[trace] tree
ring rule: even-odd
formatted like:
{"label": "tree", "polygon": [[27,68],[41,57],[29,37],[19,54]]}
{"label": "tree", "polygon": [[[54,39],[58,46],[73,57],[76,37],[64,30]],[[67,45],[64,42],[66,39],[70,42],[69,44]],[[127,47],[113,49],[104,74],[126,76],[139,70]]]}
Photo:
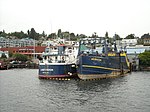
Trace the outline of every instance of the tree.
{"label": "tree", "polygon": [[30,33],[29,29],[27,32],[28,38],[30,34]]}
{"label": "tree", "polygon": [[61,29],[59,29],[57,35],[57,36],[61,38]]}
{"label": "tree", "polygon": [[106,32],[105,37],[105,38],[109,38],[108,33],[109,32]]}
{"label": "tree", "polygon": [[5,30],[1,31],[0,32],[0,36],[2,37],[6,37],[7,35],[5,32]]}
{"label": "tree", "polygon": [[27,37],[27,33],[26,35],[23,31],[19,32],[14,32],[9,34],[9,36],[13,36],[19,39],[26,38]]}
{"label": "tree", "polygon": [[88,37],[84,34],[81,34],[77,36],[80,38],[86,38]]}
{"label": "tree", "polygon": [[115,39],[113,40],[121,40],[121,37],[117,34],[115,34],[113,38]]}
{"label": "tree", "polygon": [[[61,32],[61,37],[66,39],[69,40],[71,39],[70,34],[67,30],[66,32]],[[73,37],[73,34],[72,35]]]}
{"label": "tree", "polygon": [[56,33],[50,33],[52,34],[48,35],[48,38],[51,39],[56,39]]}
{"label": "tree", "polygon": [[24,62],[28,60],[27,56],[25,55],[16,53],[15,55],[14,53],[12,57],[16,60],[19,61],[23,61]]}
{"label": "tree", "polygon": [[13,53],[11,52],[9,52],[9,57],[12,57],[13,55]]}
{"label": "tree", "polygon": [[139,54],[139,56],[138,56],[140,61],[140,65],[146,66],[150,66],[150,51],[146,51],[143,53]]}
{"label": "tree", "polygon": [[94,38],[98,37],[97,33],[95,31],[92,35],[92,38]]}
{"label": "tree", "polygon": [[147,38],[150,38],[150,37],[149,33],[143,35],[142,34],[141,39]]}
{"label": "tree", "polygon": [[74,33],[70,33],[70,40],[74,41],[78,40],[77,39]]}
{"label": "tree", "polygon": [[31,39],[36,39],[37,41],[37,34],[34,28],[31,28],[31,30],[29,34],[29,37],[33,38]]}
{"label": "tree", "polygon": [[42,33],[43,38],[44,37],[46,37],[46,35],[44,31]]}
{"label": "tree", "polygon": [[30,35],[31,38],[35,39],[36,35],[36,30],[35,32],[34,28],[31,28]]}
{"label": "tree", "polygon": [[127,36],[126,35],[125,39],[135,39],[136,38],[134,34],[131,34]]}

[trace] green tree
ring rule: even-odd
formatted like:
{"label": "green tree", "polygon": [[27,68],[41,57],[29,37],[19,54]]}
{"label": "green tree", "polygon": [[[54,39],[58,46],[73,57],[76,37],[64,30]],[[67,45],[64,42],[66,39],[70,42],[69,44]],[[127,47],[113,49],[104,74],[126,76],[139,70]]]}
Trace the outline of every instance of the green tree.
{"label": "green tree", "polygon": [[115,34],[113,38],[115,40],[121,40],[121,37],[117,34]]}
{"label": "green tree", "polygon": [[27,37],[27,33],[26,35],[23,31],[19,32],[14,32],[7,35],[12,36],[14,36],[19,39],[26,38]]}
{"label": "green tree", "polygon": [[29,38],[30,35],[30,31],[28,29],[27,34]]}
{"label": "green tree", "polygon": [[28,60],[28,57],[25,55],[16,53],[15,55],[14,53],[12,57],[16,60],[19,61],[23,61],[24,62]]}
{"label": "green tree", "polygon": [[38,39],[37,34],[34,28],[31,28],[31,30],[29,34],[29,38],[30,37],[33,39],[37,40]]}
{"label": "green tree", "polygon": [[106,32],[105,37],[105,38],[109,38],[108,33],[109,32]]}
{"label": "green tree", "polygon": [[77,38],[74,33],[70,33],[70,40],[75,41],[77,40]]}
{"label": "green tree", "polygon": [[51,39],[52,37],[52,35],[50,33],[47,38],[47,39]]}
{"label": "green tree", "polygon": [[79,39],[83,38],[87,38],[88,37],[84,34],[79,34],[81,35],[78,34]]}
{"label": "green tree", "polygon": [[50,33],[52,34],[48,35],[48,39],[56,39],[56,33]]}
{"label": "green tree", "polygon": [[148,33],[143,35],[142,34],[141,39],[147,38],[150,38],[150,34]]}
{"label": "green tree", "polygon": [[140,65],[145,66],[150,66],[150,51],[146,51],[143,53],[139,54],[139,56],[138,56],[140,61]]}
{"label": "green tree", "polygon": [[59,29],[57,35],[58,37],[62,38],[61,35],[61,29]]}
{"label": "green tree", "polygon": [[53,33],[51,34],[53,39],[56,39],[57,36],[56,33]]}
{"label": "green tree", "polygon": [[70,40],[70,34],[67,30],[66,32],[62,32],[63,38]]}
{"label": "green tree", "polygon": [[13,53],[11,52],[9,52],[9,57],[12,57],[13,55]]}
{"label": "green tree", "polygon": [[97,33],[95,31],[92,35],[92,38],[94,38],[98,37]]}
{"label": "green tree", "polygon": [[42,33],[43,38],[44,37],[46,37],[46,35],[44,31]]}
{"label": "green tree", "polygon": [[136,38],[134,34],[129,34],[129,35],[124,38],[126,39],[135,39]]}
{"label": "green tree", "polygon": [[30,35],[31,38],[35,39],[36,35],[36,32],[34,28],[31,28]]}
{"label": "green tree", "polygon": [[7,35],[5,32],[5,30],[1,31],[0,32],[0,37],[6,37]]}

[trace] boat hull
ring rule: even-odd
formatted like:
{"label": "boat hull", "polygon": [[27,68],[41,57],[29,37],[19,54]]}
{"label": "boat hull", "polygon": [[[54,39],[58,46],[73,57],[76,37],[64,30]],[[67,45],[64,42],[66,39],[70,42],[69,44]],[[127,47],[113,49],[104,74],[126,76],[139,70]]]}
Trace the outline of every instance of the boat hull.
{"label": "boat hull", "polygon": [[101,57],[99,56],[81,56],[79,57],[78,72],[78,77],[83,80],[90,79],[95,79],[108,78],[120,76],[124,74],[129,71],[129,66],[128,68],[127,60],[125,56],[120,57],[116,56]]}
{"label": "boat hull", "polygon": [[113,72],[110,74],[85,74],[87,75],[83,74],[78,74],[78,77],[83,80],[97,79],[102,79],[109,78],[113,78],[121,76],[125,76],[128,71],[123,73],[122,75],[120,71],[116,72],[117,71]]}
{"label": "boat hull", "polygon": [[76,66],[73,64],[59,64],[61,65],[57,64],[56,65],[54,64],[55,65],[47,64],[43,64],[39,65],[39,78],[64,78],[75,77],[77,75],[76,72]]}

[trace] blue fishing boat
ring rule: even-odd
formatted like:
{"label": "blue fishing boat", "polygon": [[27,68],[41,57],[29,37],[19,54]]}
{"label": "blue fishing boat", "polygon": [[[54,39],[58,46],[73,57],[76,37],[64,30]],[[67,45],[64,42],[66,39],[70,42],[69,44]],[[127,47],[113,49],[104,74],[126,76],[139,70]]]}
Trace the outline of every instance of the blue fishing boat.
{"label": "blue fishing boat", "polygon": [[110,47],[106,40],[104,38],[103,43],[102,52],[101,52],[97,49],[97,45],[99,44],[98,38],[90,38],[88,42],[87,43],[87,39],[85,40],[81,40],[79,45],[78,62],[78,68],[77,73],[78,71],[78,77],[83,80],[90,79],[99,79],[103,78],[116,77],[120,75],[125,74],[130,71],[129,66],[130,68],[130,62],[129,64],[128,58],[126,54],[126,51],[120,50],[122,51],[117,51],[116,44],[114,43],[113,47]]}
{"label": "blue fishing boat", "polygon": [[77,76],[76,65],[77,50],[75,45],[73,44],[65,44],[66,41],[62,41],[64,42],[59,42],[56,44],[55,42],[55,45],[48,46],[43,54],[42,58],[39,63],[39,78],[64,78],[75,77]]}

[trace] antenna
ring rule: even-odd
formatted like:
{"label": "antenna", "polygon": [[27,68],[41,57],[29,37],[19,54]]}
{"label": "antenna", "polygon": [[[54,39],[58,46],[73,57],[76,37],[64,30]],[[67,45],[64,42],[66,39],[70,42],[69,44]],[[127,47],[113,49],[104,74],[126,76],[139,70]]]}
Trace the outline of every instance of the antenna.
{"label": "antenna", "polygon": [[50,24],[51,34],[52,32],[52,20],[50,18]]}

